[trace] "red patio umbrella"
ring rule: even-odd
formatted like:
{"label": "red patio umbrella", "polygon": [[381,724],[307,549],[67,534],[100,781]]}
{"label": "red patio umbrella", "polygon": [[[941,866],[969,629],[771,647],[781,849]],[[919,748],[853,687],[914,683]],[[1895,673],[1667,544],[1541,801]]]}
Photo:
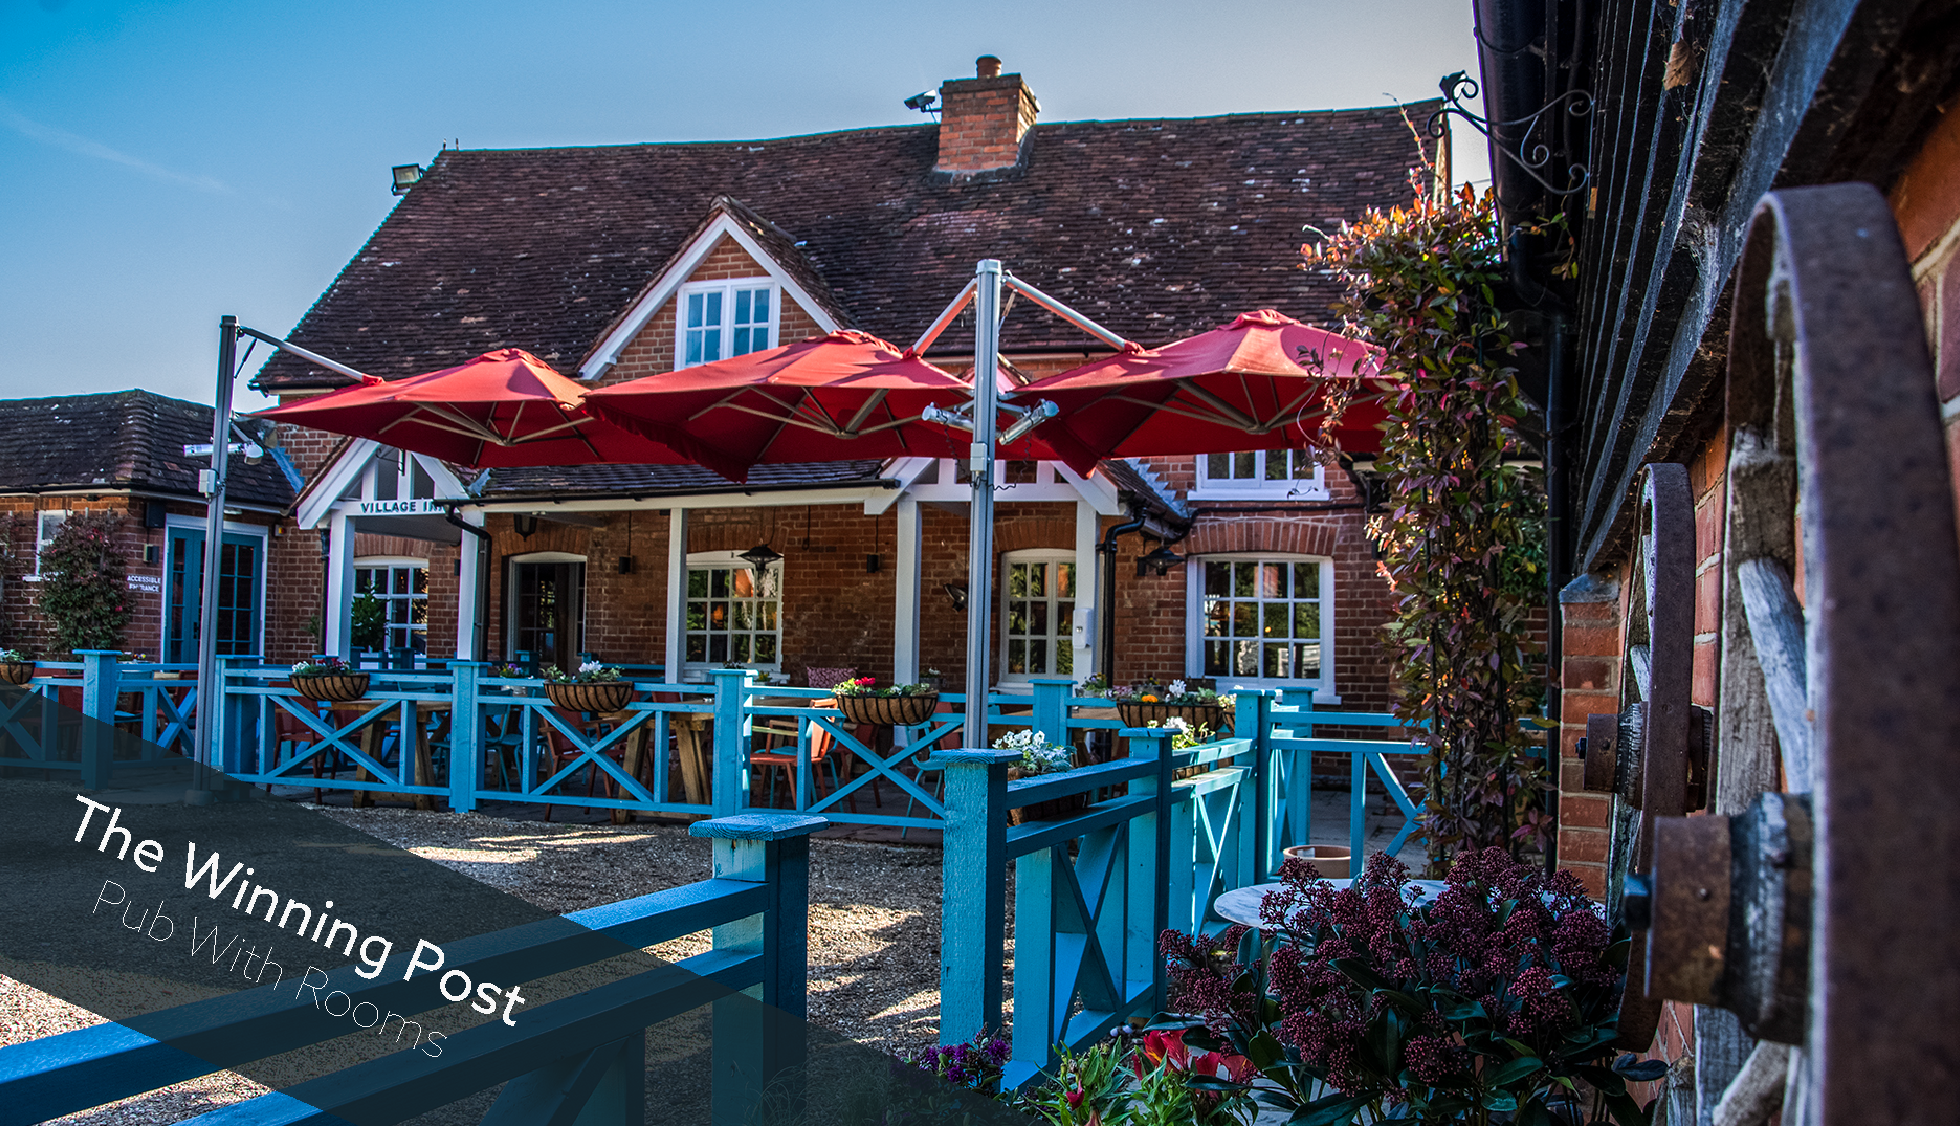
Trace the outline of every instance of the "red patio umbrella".
{"label": "red patio umbrella", "polygon": [[[584,407],[596,416],[675,450],[731,480],[743,481],[753,464],[905,457],[959,457],[968,454],[969,435],[920,418],[926,407],[955,408],[970,400],[970,383],[878,337],[858,331],[840,331],[773,348],[610,386],[588,394]],[[1031,440],[1020,444],[1032,459],[1050,455]]]}
{"label": "red patio umbrella", "polygon": [[473,467],[495,467],[607,463],[678,464],[688,460],[675,451],[591,416],[579,405],[587,389],[526,351],[512,348],[486,353],[457,366],[393,381],[370,377],[361,384],[316,397],[297,400],[257,413],[261,417],[379,441],[406,450]]}
{"label": "red patio umbrella", "polygon": [[[1132,349],[1025,385],[1014,393],[1023,403],[1047,398],[1062,408],[1059,416],[1040,427],[1041,439],[1075,470],[1087,474],[1102,458],[1219,453],[1258,449],[1304,448],[1317,438],[1328,392],[1338,380],[1359,383],[1378,368],[1379,350],[1266,309],[1242,314],[1229,324],[1154,350]],[[1385,414],[1373,395],[1358,392],[1334,434],[1345,450],[1377,452]]]}

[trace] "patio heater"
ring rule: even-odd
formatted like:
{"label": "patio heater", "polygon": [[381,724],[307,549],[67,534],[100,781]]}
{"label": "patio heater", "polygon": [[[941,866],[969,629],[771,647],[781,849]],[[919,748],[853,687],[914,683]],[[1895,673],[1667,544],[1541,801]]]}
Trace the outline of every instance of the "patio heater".
{"label": "patio heater", "polygon": [[217,769],[212,753],[217,716],[222,708],[222,687],[218,682],[216,624],[228,475],[228,448],[231,440],[233,384],[239,369],[235,344],[242,335],[291,353],[328,370],[360,380],[368,379],[363,373],[274,336],[238,324],[236,316],[224,315],[221,320],[210,471],[200,483],[208,499],[198,625],[197,720],[193,729],[193,752],[196,763]]}

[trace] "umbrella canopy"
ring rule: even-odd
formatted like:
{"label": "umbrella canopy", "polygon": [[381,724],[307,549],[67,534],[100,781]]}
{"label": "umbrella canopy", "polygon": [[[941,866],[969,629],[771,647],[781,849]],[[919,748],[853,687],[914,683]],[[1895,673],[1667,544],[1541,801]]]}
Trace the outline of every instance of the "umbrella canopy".
{"label": "umbrella canopy", "polygon": [[[1014,396],[1023,401],[1050,399],[1062,409],[1059,417],[1041,426],[1041,438],[1078,472],[1088,473],[1101,458],[1197,454],[1306,447],[1318,435],[1328,392],[1344,380],[1357,385],[1378,369],[1379,349],[1306,325],[1271,309],[1240,314],[1232,323],[1154,350],[1134,349],[1023,385]],[[1334,434],[1345,450],[1378,451],[1383,410],[1373,398],[1357,395]]]}
{"label": "umbrella canopy", "polygon": [[369,377],[361,384],[265,410],[255,416],[383,442],[388,445],[471,467],[497,467],[607,463],[678,464],[688,460],[672,450],[590,416],[579,404],[587,389],[524,350],[512,348],[486,353],[458,366],[394,381]]}
{"label": "umbrella canopy", "polygon": [[[855,331],[839,331],[786,345],[614,385],[589,393],[584,407],[595,416],[682,452],[698,463],[739,483],[754,464],[967,455],[970,437],[920,417],[926,407],[957,408],[971,397],[969,382],[875,336]],[[1047,454],[1027,442],[1030,458]]]}

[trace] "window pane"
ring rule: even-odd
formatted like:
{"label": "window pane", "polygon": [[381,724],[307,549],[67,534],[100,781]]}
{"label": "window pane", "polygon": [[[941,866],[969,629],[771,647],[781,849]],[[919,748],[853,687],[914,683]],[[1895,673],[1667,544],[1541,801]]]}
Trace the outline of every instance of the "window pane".
{"label": "window pane", "polygon": [[739,325],[746,325],[750,322],[751,290],[738,290],[735,294],[735,309],[734,324]]}
{"label": "window pane", "polygon": [[730,660],[739,663],[747,663],[749,659],[749,636],[745,634],[736,634],[730,638],[731,650]]}
{"label": "window pane", "polygon": [[1319,563],[1295,563],[1293,567],[1293,597],[1318,599],[1319,595]]}
{"label": "window pane", "polygon": [[1304,679],[1318,679],[1321,675],[1321,645],[1317,642],[1309,644],[1299,644],[1295,646],[1297,662],[1295,676]]}
{"label": "window pane", "polygon": [[716,328],[723,324],[723,294],[719,291],[711,291],[697,296],[705,297],[705,317],[702,323],[705,327]]}
{"label": "window pane", "polygon": [[1220,453],[1207,455],[1205,465],[1207,478],[1221,480],[1229,478],[1231,473],[1231,455]]}
{"label": "window pane", "polygon": [[1270,602],[1263,605],[1263,635],[1269,639],[1289,637],[1289,620],[1288,605],[1283,602]]}
{"label": "window pane", "polygon": [[1038,598],[1043,597],[1045,593],[1047,564],[1034,564],[1027,568],[1028,596]]}
{"label": "window pane", "polygon": [[1292,463],[1292,475],[1295,480],[1310,480],[1316,476],[1317,466],[1312,455],[1305,451],[1291,451],[1290,456]]}
{"label": "window pane", "polygon": [[1293,636],[1297,638],[1318,638],[1321,634],[1319,618],[1319,608],[1318,604],[1296,603],[1294,607],[1294,627]]}
{"label": "window pane", "polygon": [[1021,601],[1013,601],[1009,603],[1008,618],[1008,630],[1010,634],[1025,636],[1028,632],[1028,603]]}
{"label": "window pane", "polygon": [[687,300],[687,319],[686,324],[688,328],[698,329],[704,326],[705,293],[689,294]]}
{"label": "window pane", "polygon": [[1255,597],[1255,579],[1257,564],[1249,562],[1237,562],[1232,564],[1233,574],[1233,588],[1231,592],[1236,597]]}
{"label": "window pane", "polygon": [[754,662],[759,663],[774,663],[777,659],[777,639],[773,633],[757,634],[754,639]]}
{"label": "window pane", "polygon": [[426,595],[428,591],[428,573],[426,568],[412,568],[412,592],[417,595]]}
{"label": "window pane", "polygon": [[[355,588],[357,595],[372,591],[375,572],[371,569],[361,568],[356,570],[356,579]],[[181,557],[178,562],[181,564]]]}
{"label": "window pane", "polygon": [[1221,637],[1226,635],[1230,611],[1230,603],[1223,600],[1207,599],[1205,606],[1205,616],[1204,631],[1207,636]]}
{"label": "window pane", "polygon": [[1056,623],[1055,633],[1058,638],[1068,641],[1072,638],[1074,624],[1073,619],[1074,604],[1073,600],[1057,601],[1055,609]]}
{"label": "window pane", "polygon": [[1237,637],[1251,637],[1256,635],[1257,630],[1256,613],[1258,604],[1249,602],[1233,603],[1234,613],[1233,635]]}
{"label": "window pane", "polygon": [[704,636],[697,635],[686,638],[686,661],[701,662],[707,660],[706,641]]}
{"label": "window pane", "polygon": [[1204,569],[1205,593],[1209,596],[1222,597],[1231,594],[1231,565],[1227,563],[1205,563]]}
{"label": "window pane", "polygon": [[686,614],[686,630],[699,632],[706,630],[706,607],[704,602],[692,601],[688,603]]}
{"label": "window pane", "polygon": [[687,578],[688,587],[687,591],[688,597],[699,598],[707,597],[709,579],[707,570],[689,570]]}
{"label": "window pane", "polygon": [[1074,598],[1076,594],[1075,582],[1076,564],[1065,562],[1057,565],[1057,576],[1056,593],[1058,597],[1069,598]]}
{"label": "window pane", "polygon": [[1073,675],[1073,646],[1067,639],[1057,640],[1055,654],[1055,674],[1060,675]]}
{"label": "window pane", "polygon": [[712,634],[708,638],[708,661],[715,663],[725,663],[728,659],[728,636]]}
{"label": "window pane", "polygon": [[1234,650],[1233,656],[1234,674],[1244,676],[1259,676],[1258,657],[1259,644],[1255,641],[1236,641],[1232,643]]}
{"label": "window pane", "polygon": [[710,632],[725,631],[727,627],[729,603],[721,601],[709,603],[709,623],[708,627]]}
{"label": "window pane", "polygon": [[704,330],[702,336],[701,361],[705,363],[721,359],[721,334],[718,329]]}
{"label": "window pane", "polygon": [[1285,598],[1286,583],[1285,585],[1286,565],[1279,563],[1261,564],[1261,579],[1259,587],[1259,598]]}
{"label": "window pane", "polygon": [[1232,478],[1248,480],[1255,478],[1257,456],[1255,452],[1240,452],[1232,454]]}
{"label": "window pane", "polygon": [[1273,678],[1285,678],[1290,676],[1289,666],[1290,646],[1283,644],[1268,644],[1262,646],[1263,656],[1261,676]]}
{"label": "window pane", "polygon": [[732,604],[732,620],[731,629],[745,632],[751,629],[751,615],[750,611],[751,603],[742,601],[738,601]]}
{"label": "window pane", "polygon": [[395,568],[392,572],[392,591],[397,594],[405,594],[409,593],[410,578],[409,569],[405,568]]}
{"label": "window pane", "polygon": [[773,632],[777,629],[778,604],[773,600],[769,600],[758,603],[757,628]]}
{"label": "window pane", "polygon": [[754,572],[746,567],[730,571],[730,580],[735,597],[749,598],[755,596]]}
{"label": "window pane", "polygon": [[1263,460],[1263,479],[1269,481],[1280,481],[1286,479],[1288,451],[1266,451]]}
{"label": "window pane", "polygon": [[766,326],[770,316],[770,304],[771,294],[769,288],[760,288],[753,291],[753,323],[763,327],[758,334],[759,347],[767,347]]}
{"label": "window pane", "polygon": [[1041,675],[1047,672],[1045,656],[1046,658],[1047,643],[1037,640],[1033,640],[1028,643],[1028,673],[1036,675]]}
{"label": "window pane", "polygon": [[686,342],[684,366],[694,366],[703,362],[703,333],[699,330],[689,329],[686,334]]}
{"label": "window pane", "polygon": [[1025,598],[1028,594],[1028,566],[1024,564],[1014,564],[1009,567],[1008,596],[1016,598]]}
{"label": "window pane", "polygon": [[1008,673],[1022,675],[1026,673],[1026,641],[1018,639],[1013,639],[1008,642]]}
{"label": "window pane", "polygon": [[1207,641],[1204,646],[1205,658],[1204,668],[1206,676],[1211,677],[1230,675],[1229,656],[1229,643],[1222,641]]}
{"label": "window pane", "polygon": [[730,591],[730,573],[727,569],[717,569],[709,570],[709,595],[718,598],[724,598],[728,596]]}
{"label": "window pane", "polygon": [[1029,614],[1029,626],[1027,632],[1036,636],[1046,636],[1048,632],[1048,604],[1043,601],[1036,601],[1028,604]]}

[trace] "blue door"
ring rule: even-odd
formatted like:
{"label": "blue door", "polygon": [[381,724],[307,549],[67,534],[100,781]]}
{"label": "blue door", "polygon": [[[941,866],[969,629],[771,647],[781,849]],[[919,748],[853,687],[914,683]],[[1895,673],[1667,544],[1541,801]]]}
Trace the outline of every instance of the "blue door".
{"label": "blue door", "polygon": [[166,593],[164,660],[169,663],[195,663],[202,629],[216,629],[218,655],[252,655],[258,652],[264,546],[260,538],[237,533],[225,533],[219,555],[219,599],[214,613],[206,615],[201,604],[206,532],[195,528],[170,528],[169,536],[168,589]]}

